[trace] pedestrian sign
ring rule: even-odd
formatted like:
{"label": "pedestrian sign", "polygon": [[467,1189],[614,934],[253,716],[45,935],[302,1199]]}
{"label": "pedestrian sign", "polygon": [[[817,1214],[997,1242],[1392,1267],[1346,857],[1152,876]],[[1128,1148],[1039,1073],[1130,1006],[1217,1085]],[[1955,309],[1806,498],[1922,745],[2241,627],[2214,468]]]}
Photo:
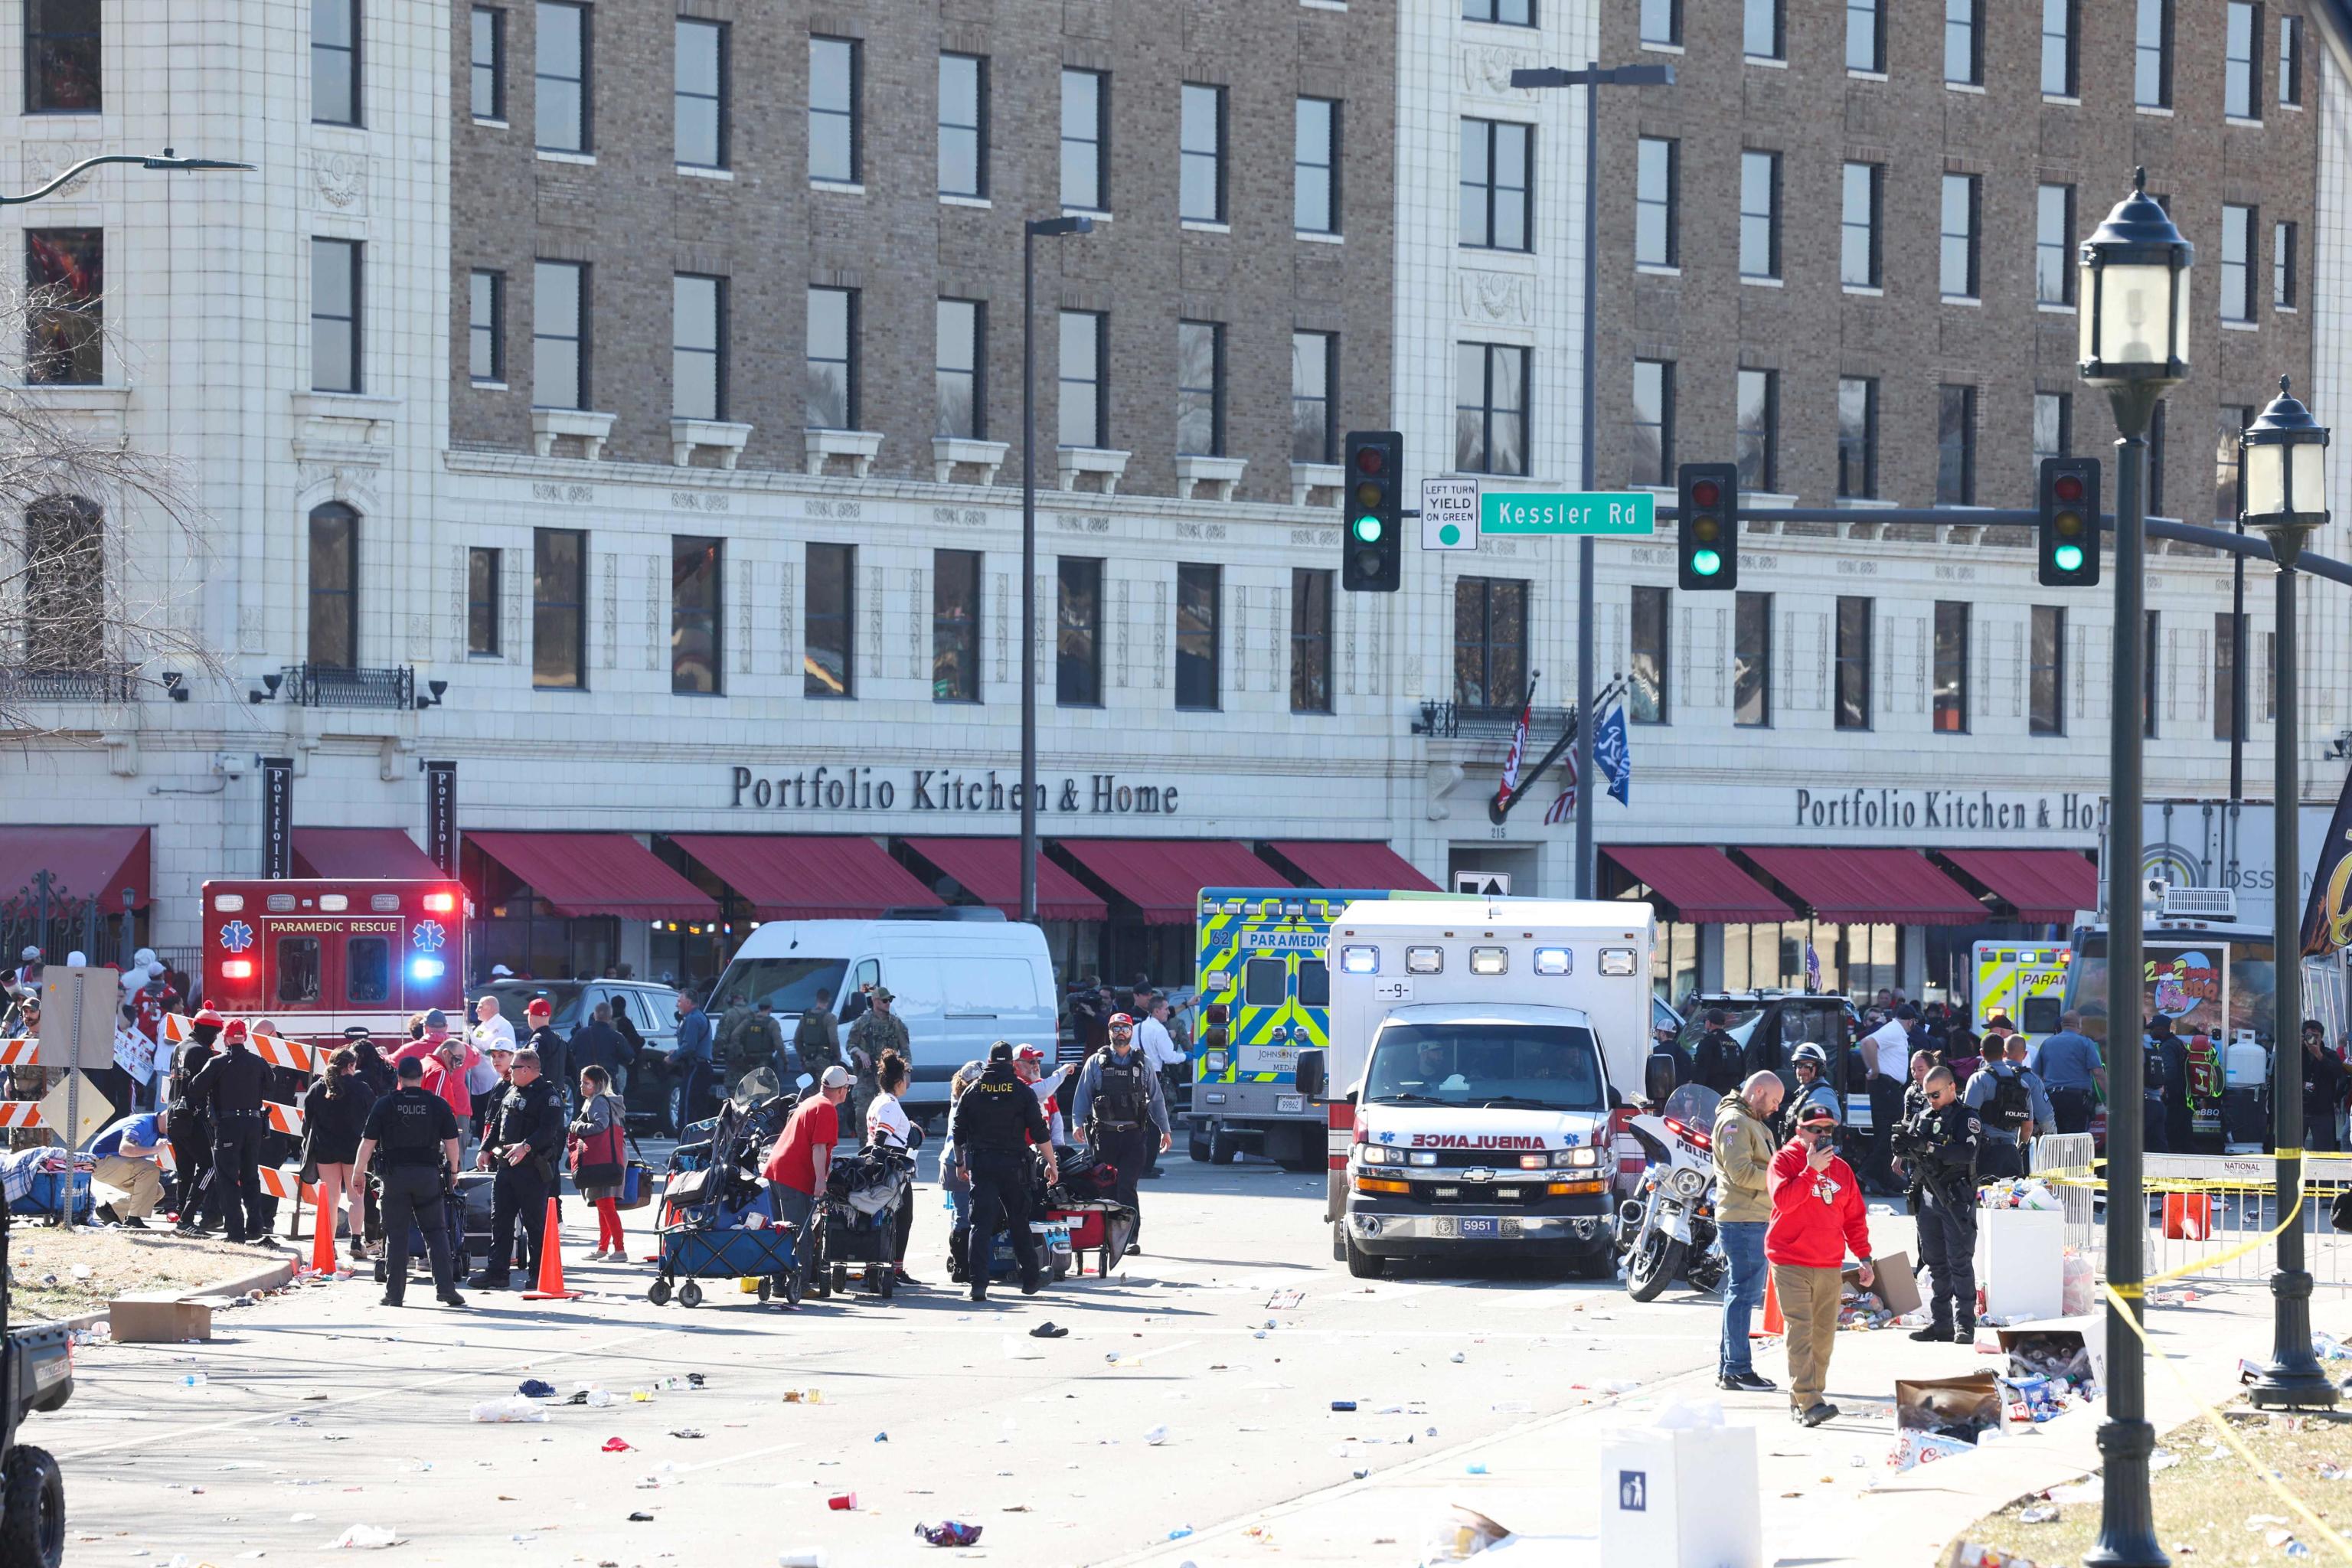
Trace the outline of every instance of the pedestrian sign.
{"label": "pedestrian sign", "polygon": [[1582,493],[1568,492],[1486,492],[1482,497],[1481,523],[1484,533],[1502,535],[1584,535],[1649,536],[1654,533],[1655,496],[1649,491]]}
{"label": "pedestrian sign", "polygon": [[1475,551],[1480,538],[1480,484],[1476,479],[1426,479],[1422,481],[1421,521],[1422,547],[1424,551]]}

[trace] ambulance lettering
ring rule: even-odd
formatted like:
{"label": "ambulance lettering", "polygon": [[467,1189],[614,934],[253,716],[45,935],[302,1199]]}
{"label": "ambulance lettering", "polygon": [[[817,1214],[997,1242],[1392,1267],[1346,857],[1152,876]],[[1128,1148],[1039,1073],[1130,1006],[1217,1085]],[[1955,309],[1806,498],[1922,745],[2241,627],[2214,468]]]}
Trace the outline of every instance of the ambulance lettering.
{"label": "ambulance lettering", "polygon": [[1471,1135],[1454,1133],[1417,1133],[1412,1136],[1412,1146],[1423,1148],[1466,1149],[1491,1149],[1522,1151],[1540,1151],[1548,1147],[1540,1136],[1523,1134],[1489,1134]]}

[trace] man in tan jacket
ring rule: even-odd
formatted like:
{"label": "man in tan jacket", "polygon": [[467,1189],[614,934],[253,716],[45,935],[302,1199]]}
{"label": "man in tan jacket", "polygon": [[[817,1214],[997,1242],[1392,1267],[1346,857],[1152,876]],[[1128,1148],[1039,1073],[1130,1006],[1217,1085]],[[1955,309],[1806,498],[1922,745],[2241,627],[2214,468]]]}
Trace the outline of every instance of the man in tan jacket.
{"label": "man in tan jacket", "polygon": [[1782,1080],[1774,1073],[1759,1070],[1719,1101],[1712,1131],[1712,1154],[1717,1178],[1717,1208],[1718,1229],[1729,1269],[1725,1295],[1717,1386],[1734,1392],[1773,1392],[1778,1386],[1754,1370],[1748,1331],[1752,1314],[1763,1300],[1767,1275],[1765,1236],[1772,1207],[1767,1177],[1778,1148],[1771,1124],[1786,1092]]}

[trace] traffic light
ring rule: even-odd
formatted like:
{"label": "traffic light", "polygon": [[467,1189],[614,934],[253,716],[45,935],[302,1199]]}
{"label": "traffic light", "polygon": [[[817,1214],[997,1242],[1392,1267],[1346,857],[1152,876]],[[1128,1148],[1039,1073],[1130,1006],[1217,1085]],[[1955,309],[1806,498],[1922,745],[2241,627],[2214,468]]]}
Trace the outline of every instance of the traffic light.
{"label": "traffic light", "polygon": [[1342,489],[1343,528],[1343,590],[1362,592],[1397,592],[1402,586],[1402,436],[1394,431],[1351,431],[1345,441],[1346,478]]}
{"label": "traffic light", "polygon": [[2101,468],[2095,457],[2052,457],[2041,461],[2038,491],[2038,579],[2042,585],[2058,587],[2090,587],[2101,582],[2102,565],[2099,534]]}
{"label": "traffic light", "polygon": [[1736,463],[1685,463],[1678,467],[1678,583],[1685,591],[1728,591],[1737,588],[1738,574],[1738,476]]}

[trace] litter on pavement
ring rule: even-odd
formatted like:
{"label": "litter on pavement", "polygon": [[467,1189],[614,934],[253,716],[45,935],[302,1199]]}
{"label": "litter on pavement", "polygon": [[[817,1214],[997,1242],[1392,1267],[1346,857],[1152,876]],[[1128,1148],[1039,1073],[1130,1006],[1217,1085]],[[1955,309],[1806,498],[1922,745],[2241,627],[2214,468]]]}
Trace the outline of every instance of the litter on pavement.
{"label": "litter on pavement", "polygon": [[549,1412],[520,1394],[474,1405],[471,1411],[471,1420],[479,1423],[544,1423],[550,1420]]}
{"label": "litter on pavement", "polygon": [[976,1544],[981,1537],[982,1527],[949,1519],[937,1525],[917,1524],[914,1531],[931,1545],[945,1547],[965,1547]]}

